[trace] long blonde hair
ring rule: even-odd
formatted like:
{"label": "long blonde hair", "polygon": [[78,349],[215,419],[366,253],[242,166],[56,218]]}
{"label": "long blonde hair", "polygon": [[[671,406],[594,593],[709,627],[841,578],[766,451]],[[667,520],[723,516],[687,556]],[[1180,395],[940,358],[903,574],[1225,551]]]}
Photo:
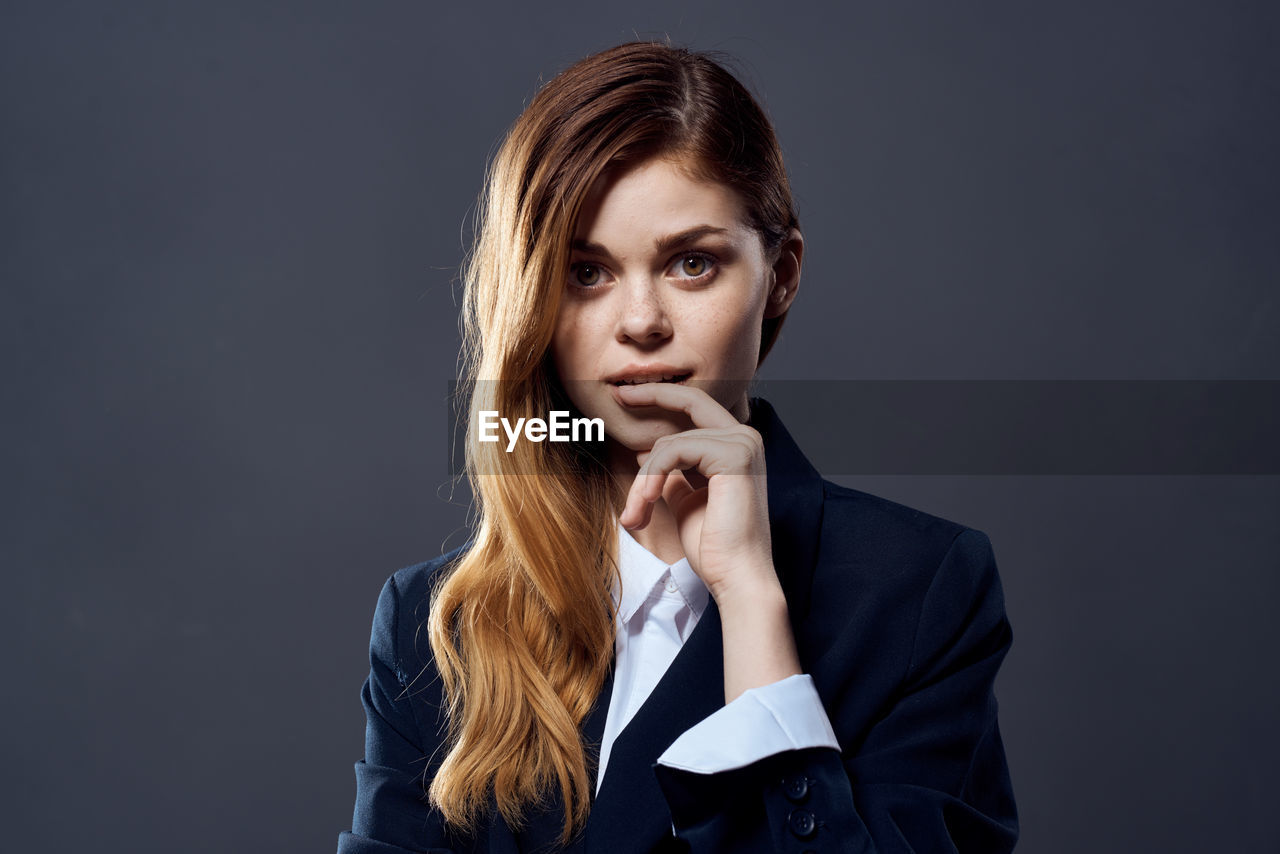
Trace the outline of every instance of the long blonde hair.
{"label": "long blonde hair", "polygon": [[[769,257],[774,257],[790,229],[798,226],[781,154],[769,120],[740,82],[708,56],[660,43],[636,42],[584,58],[546,83],[513,125],[488,170],[476,240],[463,269],[463,387],[469,390],[465,467],[476,503],[473,541],[433,591],[428,627],[430,643],[446,696],[449,731],[446,756],[430,784],[430,800],[450,824],[470,832],[489,807],[489,800],[511,827],[521,827],[526,812],[557,790],[565,803],[564,843],[585,823],[591,803],[590,772],[579,729],[603,686],[613,654],[617,490],[601,458],[577,444],[519,442],[510,454],[496,444],[477,442],[477,412],[494,409],[506,418],[544,417],[552,408],[570,409],[549,354],[577,213],[592,183],[609,165],[660,155],[681,157],[698,176],[737,188]],[[783,319],[765,320],[759,359],[769,351]]]}

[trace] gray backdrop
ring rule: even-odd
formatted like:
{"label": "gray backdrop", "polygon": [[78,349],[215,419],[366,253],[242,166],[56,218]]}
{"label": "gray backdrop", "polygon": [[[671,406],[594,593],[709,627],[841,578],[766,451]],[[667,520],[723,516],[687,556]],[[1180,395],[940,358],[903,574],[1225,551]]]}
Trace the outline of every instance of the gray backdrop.
{"label": "gray backdrop", "polygon": [[[444,395],[457,358],[457,270],[487,157],[539,83],[576,58],[637,35],[730,52],[774,119],[789,163],[807,241],[802,293],[764,375],[774,379],[1280,379],[1279,241],[1280,29],[1274,3],[1219,2],[953,3],[651,3],[613,10],[594,4],[263,3],[6,3],[0,16],[3,418],[3,848],[13,851],[328,851],[349,823],[364,726],[359,699],[373,605],[388,573],[461,542],[465,492],[449,497]],[[1280,480],[1271,475],[842,474],[837,480],[985,530],[996,546],[1016,641],[996,689],[1028,852],[1273,851],[1280,698],[1276,675]]]}

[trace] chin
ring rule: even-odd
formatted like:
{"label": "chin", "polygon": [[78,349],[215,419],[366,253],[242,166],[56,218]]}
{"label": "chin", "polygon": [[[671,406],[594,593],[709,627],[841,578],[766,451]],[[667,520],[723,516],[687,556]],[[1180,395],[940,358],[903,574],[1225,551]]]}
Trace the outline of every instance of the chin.
{"label": "chin", "polygon": [[606,419],[606,434],[615,443],[636,452],[647,451],[663,436],[673,435],[688,430],[691,426],[687,418],[681,414],[667,414],[641,418],[625,415],[612,419]]}

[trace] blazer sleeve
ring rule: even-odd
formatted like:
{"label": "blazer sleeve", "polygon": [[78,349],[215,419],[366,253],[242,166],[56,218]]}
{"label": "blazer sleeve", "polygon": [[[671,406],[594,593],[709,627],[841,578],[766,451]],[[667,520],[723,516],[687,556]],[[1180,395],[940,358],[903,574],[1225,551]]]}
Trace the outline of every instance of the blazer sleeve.
{"label": "blazer sleeve", "polygon": [[375,611],[370,643],[370,672],[363,686],[361,697],[366,716],[365,757],[355,763],[357,793],[351,831],[339,834],[338,854],[402,854],[407,851],[422,854],[452,854],[456,849],[438,812],[426,805],[424,775],[430,758],[410,696],[411,691],[424,689],[421,682],[431,674],[422,673],[412,680],[406,673],[398,644],[401,598],[393,575],[383,587]]}
{"label": "blazer sleeve", "polygon": [[946,852],[996,854],[1012,850],[1018,835],[1016,811],[997,719],[993,682],[1012,639],[991,544],[983,532],[965,528],[951,543],[923,597],[907,672],[881,717],[864,733],[837,733],[843,752],[827,747],[782,751],[742,768],[707,775],[655,763],[654,771],[672,813],[673,830],[695,852],[845,852],[911,854]]}

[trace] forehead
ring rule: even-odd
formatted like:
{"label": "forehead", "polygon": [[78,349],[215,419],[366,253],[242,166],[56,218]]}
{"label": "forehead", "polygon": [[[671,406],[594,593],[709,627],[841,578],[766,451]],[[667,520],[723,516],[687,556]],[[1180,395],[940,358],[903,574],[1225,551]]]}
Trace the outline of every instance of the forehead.
{"label": "forehead", "polygon": [[726,229],[739,238],[749,231],[746,221],[745,207],[738,192],[728,184],[696,178],[684,162],[654,158],[635,164],[626,164],[610,167],[595,181],[584,200],[575,228],[574,237],[599,242],[607,241],[624,242],[646,239],[653,235],[678,232],[697,225],[710,225]]}

